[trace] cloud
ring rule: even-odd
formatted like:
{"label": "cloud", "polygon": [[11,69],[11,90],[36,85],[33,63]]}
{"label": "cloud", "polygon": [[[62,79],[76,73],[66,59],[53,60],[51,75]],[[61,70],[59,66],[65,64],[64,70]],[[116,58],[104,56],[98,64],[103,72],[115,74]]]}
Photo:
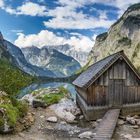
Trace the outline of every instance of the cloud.
{"label": "cloud", "polygon": [[[47,27],[53,28],[58,29],[56,28],[63,29],[91,29],[99,27],[107,28],[111,26],[115,21],[116,20],[109,20],[107,17],[105,12],[101,13],[101,10],[99,14],[100,14],[99,18],[93,17],[92,15],[90,16],[82,12],[83,11],[77,12],[75,8],[77,8],[77,4],[78,3],[74,3],[70,2],[70,5],[66,5],[66,1],[65,3],[65,6],[61,6],[57,7],[54,9],[48,11],[48,15],[54,17],[48,21],[44,21],[44,25]],[[78,5],[79,7],[80,5],[80,4]],[[82,2],[81,5],[82,7]]]}
{"label": "cloud", "polygon": [[74,36],[71,36],[71,37],[67,39],[68,38],[58,36],[52,32],[47,30],[43,30],[41,31],[37,34],[24,35],[23,33],[19,33],[18,36],[18,37],[15,41],[15,45],[16,45],[22,48],[25,47],[34,46],[38,46],[36,47],[40,48],[47,45],[47,46],[58,45],[68,44],[74,47],[77,51],[80,50],[88,52],[90,51],[94,44],[95,39],[90,39],[90,38],[86,36],[80,35],[78,37]]}
{"label": "cloud", "polygon": [[19,15],[23,15],[38,16],[45,16],[46,14],[46,7],[38,4],[36,3],[31,2],[27,2],[25,3],[21,6],[17,7],[17,12]]}
{"label": "cloud", "polygon": [[26,3],[22,3],[24,4],[15,8],[17,9],[15,9],[9,6],[4,7],[3,10],[4,10],[10,14],[21,15],[37,16],[46,16],[46,10],[47,12],[46,6],[41,5],[36,3],[30,2],[24,2]]}
{"label": "cloud", "polygon": [[4,0],[0,0],[0,7],[3,7],[4,5]]}

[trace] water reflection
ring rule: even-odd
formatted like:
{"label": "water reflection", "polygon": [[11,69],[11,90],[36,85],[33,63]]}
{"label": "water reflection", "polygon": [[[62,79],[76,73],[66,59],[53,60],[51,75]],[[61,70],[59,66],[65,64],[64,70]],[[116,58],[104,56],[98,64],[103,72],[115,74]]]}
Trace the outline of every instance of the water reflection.
{"label": "water reflection", "polygon": [[68,90],[71,95],[71,96],[75,101],[76,96],[76,92],[74,86],[71,84],[67,83],[53,82],[52,83],[48,83],[44,84],[45,83],[41,84],[43,83],[35,83],[21,90],[18,96],[18,98],[22,98],[24,95],[29,94],[35,90],[42,88],[56,88],[62,86],[63,86]]}

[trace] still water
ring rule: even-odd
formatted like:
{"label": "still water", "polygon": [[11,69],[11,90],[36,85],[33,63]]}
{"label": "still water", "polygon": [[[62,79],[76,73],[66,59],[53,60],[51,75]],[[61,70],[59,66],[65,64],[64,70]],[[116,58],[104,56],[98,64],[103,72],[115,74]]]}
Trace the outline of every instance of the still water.
{"label": "still water", "polygon": [[29,94],[35,90],[42,88],[56,88],[62,86],[64,86],[69,92],[72,98],[75,100],[76,96],[76,92],[74,86],[71,84],[67,83],[53,82],[51,83],[44,83],[46,84],[42,83],[44,84],[40,83],[35,83],[27,87],[26,87],[20,91],[19,96],[18,94],[18,98],[21,98],[27,94]]}

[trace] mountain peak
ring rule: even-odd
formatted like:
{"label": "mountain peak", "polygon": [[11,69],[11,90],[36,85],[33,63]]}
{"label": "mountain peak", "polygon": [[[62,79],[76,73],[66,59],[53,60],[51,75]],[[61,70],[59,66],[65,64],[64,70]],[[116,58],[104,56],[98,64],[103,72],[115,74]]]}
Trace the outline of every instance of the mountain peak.
{"label": "mountain peak", "polygon": [[[90,63],[94,63],[97,58],[97,60],[97,61],[109,55],[121,50],[124,50],[125,54],[127,54],[128,57],[135,66],[136,68],[140,70],[140,62],[139,64],[140,56],[140,3],[132,5],[124,12],[124,13],[120,19],[111,26],[108,32],[109,33],[104,33],[97,36],[94,46],[90,54],[89,60],[93,62]],[[96,57],[95,55],[96,55],[97,52],[100,54]],[[97,57],[95,60],[94,58]]]}

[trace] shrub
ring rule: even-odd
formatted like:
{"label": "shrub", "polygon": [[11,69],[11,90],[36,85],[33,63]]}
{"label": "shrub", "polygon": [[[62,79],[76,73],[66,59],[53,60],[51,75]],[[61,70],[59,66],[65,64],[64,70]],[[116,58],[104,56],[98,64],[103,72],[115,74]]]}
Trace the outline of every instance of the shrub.
{"label": "shrub", "polygon": [[0,108],[2,108],[6,110],[5,112],[7,119],[8,125],[14,127],[16,123],[18,118],[19,118],[19,110],[11,104],[2,104],[1,103]]}
{"label": "shrub", "polygon": [[21,117],[25,116],[28,111],[28,103],[24,101],[20,101],[15,99],[16,98],[11,98],[11,103],[12,101],[13,106],[17,108],[19,112],[19,116]]}

